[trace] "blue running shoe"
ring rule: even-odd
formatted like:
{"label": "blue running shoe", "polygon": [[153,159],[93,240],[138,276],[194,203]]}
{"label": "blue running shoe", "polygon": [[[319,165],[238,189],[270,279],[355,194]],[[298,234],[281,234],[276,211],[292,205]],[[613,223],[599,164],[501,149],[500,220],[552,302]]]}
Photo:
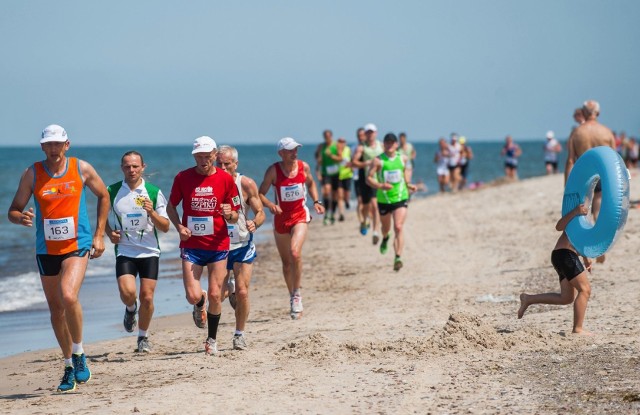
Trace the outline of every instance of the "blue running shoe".
{"label": "blue running shoe", "polygon": [[367,234],[368,228],[367,224],[363,222],[362,224],[361,222],[360,231],[361,235],[365,236]]}
{"label": "blue running shoe", "polygon": [[66,366],[64,374],[60,384],[57,389],[58,392],[67,392],[75,390],[76,386],[76,380],[73,366]]}
{"label": "blue running shoe", "polygon": [[89,381],[91,377],[91,373],[87,365],[86,361],[86,357],[84,353],[80,354],[72,354],[72,361],[75,374],[75,378],[78,383],[85,383]]}

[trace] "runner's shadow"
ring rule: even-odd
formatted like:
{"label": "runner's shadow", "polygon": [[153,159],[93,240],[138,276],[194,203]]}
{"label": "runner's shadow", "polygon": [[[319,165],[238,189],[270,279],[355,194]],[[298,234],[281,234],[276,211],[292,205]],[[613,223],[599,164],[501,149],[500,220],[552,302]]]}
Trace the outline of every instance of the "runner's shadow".
{"label": "runner's shadow", "polygon": [[34,398],[38,398],[44,396],[41,394],[30,394],[24,393],[26,394],[20,394],[4,395],[0,395],[0,399],[9,400],[21,400]]}

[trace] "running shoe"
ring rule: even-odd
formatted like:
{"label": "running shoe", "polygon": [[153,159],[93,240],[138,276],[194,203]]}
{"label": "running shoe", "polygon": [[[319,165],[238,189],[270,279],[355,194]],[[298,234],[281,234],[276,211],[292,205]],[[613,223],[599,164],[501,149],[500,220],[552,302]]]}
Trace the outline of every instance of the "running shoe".
{"label": "running shoe", "polygon": [[383,238],[381,243],[380,246],[380,252],[381,254],[385,254],[388,250],[388,246],[389,236]]}
{"label": "running shoe", "polygon": [[325,216],[323,220],[323,225],[326,225],[324,226],[328,225],[330,220],[328,216]]}
{"label": "running shoe", "polygon": [[74,370],[73,366],[66,366],[65,371],[60,384],[57,389],[58,392],[69,392],[75,390],[76,386],[76,382]]}
{"label": "running shoe", "polygon": [[331,225],[335,224],[335,216],[333,215],[330,216],[330,221]]}
{"label": "running shoe", "polygon": [[216,356],[218,353],[217,347],[217,343],[215,339],[209,337],[205,342],[205,354],[209,356]]}
{"label": "running shoe", "polygon": [[375,245],[379,242],[380,238],[377,232],[374,231],[372,239],[373,245]]}
{"label": "running shoe", "polygon": [[396,257],[394,261],[394,265],[393,267],[394,271],[399,271],[403,266],[402,259],[401,261],[400,257]]}
{"label": "running shoe", "polygon": [[360,231],[361,235],[365,236],[367,234],[368,228],[367,224],[364,222],[362,222],[360,226]]}
{"label": "running shoe", "polygon": [[123,322],[125,330],[130,333],[133,332],[134,328],[136,327],[137,321],[136,317],[137,309],[137,300],[136,303],[136,307],[134,311],[129,311],[125,306],[125,311],[124,318]]}
{"label": "running shoe", "polygon": [[202,293],[205,299],[204,303],[201,308],[194,304],[192,314],[195,325],[199,328],[205,328],[207,320],[206,309],[206,303],[207,303],[206,299],[207,293],[203,289]]}
{"label": "running shoe", "polygon": [[81,354],[72,354],[72,361],[74,370],[75,380],[79,383],[85,383],[89,381],[91,377],[91,373],[87,365],[85,353]]}
{"label": "running shoe", "polygon": [[245,338],[243,334],[239,335],[234,335],[233,340],[233,349],[236,350],[246,350],[247,346]]}
{"label": "running shoe", "polygon": [[338,220],[340,222],[344,222],[345,218],[343,214],[340,214]]}
{"label": "running shoe", "polygon": [[145,336],[139,336],[137,342],[137,351],[140,353],[147,353],[151,352],[151,347],[148,338]]}
{"label": "running shoe", "polygon": [[294,319],[298,319],[301,315],[303,311],[302,297],[299,295],[294,295],[291,299],[291,318]]}

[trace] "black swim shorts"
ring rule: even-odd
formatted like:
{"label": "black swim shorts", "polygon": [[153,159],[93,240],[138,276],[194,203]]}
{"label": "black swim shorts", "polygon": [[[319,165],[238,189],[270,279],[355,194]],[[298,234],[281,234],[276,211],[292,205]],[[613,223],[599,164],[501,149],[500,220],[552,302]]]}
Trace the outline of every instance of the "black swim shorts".
{"label": "black swim shorts", "polygon": [[407,208],[408,206],[408,200],[404,200],[402,201],[390,204],[386,204],[380,203],[378,201],[378,210],[381,216],[383,216],[391,213],[397,209],[400,208]]}
{"label": "black swim shorts", "polygon": [[559,276],[560,281],[565,278],[570,281],[584,271],[584,267],[576,253],[569,249],[559,249],[553,251],[551,257],[551,262]]}
{"label": "black swim shorts", "polygon": [[79,249],[62,255],[58,255],[40,254],[36,255],[37,264],[38,266],[40,275],[45,276],[56,276],[60,273],[62,264],[63,261],[71,257],[84,257],[89,253],[89,249]]}
{"label": "black swim shorts", "polygon": [[139,258],[135,258],[123,256],[117,256],[116,261],[116,276],[117,278],[123,275],[131,275],[135,276],[138,275],[142,278],[157,280],[159,271],[159,257],[156,256]]}

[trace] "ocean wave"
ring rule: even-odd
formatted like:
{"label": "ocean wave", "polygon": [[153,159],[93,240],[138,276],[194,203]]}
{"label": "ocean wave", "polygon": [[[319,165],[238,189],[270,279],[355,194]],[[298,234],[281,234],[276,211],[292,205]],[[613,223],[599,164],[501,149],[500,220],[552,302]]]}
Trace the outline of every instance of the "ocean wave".
{"label": "ocean wave", "polygon": [[41,288],[40,276],[36,271],[4,278],[0,282],[0,312],[6,312],[26,309],[35,305],[46,304],[46,299]]}

